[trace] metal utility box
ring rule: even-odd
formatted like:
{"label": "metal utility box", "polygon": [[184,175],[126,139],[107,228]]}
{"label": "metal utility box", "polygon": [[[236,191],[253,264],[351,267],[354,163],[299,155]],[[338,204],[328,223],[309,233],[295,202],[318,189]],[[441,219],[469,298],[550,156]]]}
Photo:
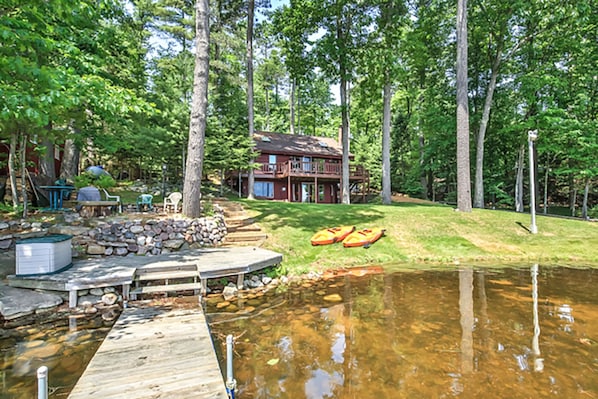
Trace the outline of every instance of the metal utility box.
{"label": "metal utility box", "polygon": [[59,271],[71,265],[72,261],[71,235],[61,234],[55,234],[42,237],[24,239],[16,241],[16,275],[48,274]]}

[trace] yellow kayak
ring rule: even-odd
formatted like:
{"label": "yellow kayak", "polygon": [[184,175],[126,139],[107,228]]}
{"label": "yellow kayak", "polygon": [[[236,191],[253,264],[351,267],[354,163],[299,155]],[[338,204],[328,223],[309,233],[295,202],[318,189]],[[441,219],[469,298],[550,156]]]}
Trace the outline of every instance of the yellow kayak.
{"label": "yellow kayak", "polygon": [[311,240],[311,244],[315,246],[318,245],[323,245],[332,244],[338,242],[343,241],[344,238],[355,230],[355,226],[343,226],[339,227],[335,227],[321,230],[317,232],[312,236]]}
{"label": "yellow kayak", "polygon": [[355,231],[347,236],[343,241],[343,247],[354,247],[361,246],[368,247],[377,240],[384,235],[385,230],[378,228],[373,228],[371,229],[368,228]]}

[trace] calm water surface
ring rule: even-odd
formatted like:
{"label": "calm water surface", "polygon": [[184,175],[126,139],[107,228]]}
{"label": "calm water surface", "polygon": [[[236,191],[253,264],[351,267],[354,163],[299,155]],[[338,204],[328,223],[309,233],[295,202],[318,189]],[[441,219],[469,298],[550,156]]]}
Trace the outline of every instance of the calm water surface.
{"label": "calm water surface", "polygon": [[4,331],[0,336],[0,399],[32,399],[37,398],[37,369],[42,366],[47,366],[49,370],[49,399],[66,398],[105,337],[116,319],[112,315],[110,320],[104,320],[100,314],[91,318],[81,318],[70,322],[66,319],[57,321],[47,324],[32,325]]}
{"label": "calm water surface", "polygon": [[227,333],[235,336],[235,375],[238,385],[237,397],[242,398],[462,398],[598,398],[598,271],[567,268],[529,266],[525,268],[491,269],[468,269],[445,271],[404,271],[384,274],[346,275],[290,288],[276,295],[272,292],[235,301],[225,309],[216,309],[215,304],[208,302],[209,321],[223,370],[226,363],[222,355]]}

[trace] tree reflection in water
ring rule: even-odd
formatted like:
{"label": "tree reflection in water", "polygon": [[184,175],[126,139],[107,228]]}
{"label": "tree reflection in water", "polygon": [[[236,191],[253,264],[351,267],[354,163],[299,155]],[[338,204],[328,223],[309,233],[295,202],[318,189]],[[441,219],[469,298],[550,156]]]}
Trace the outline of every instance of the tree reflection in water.
{"label": "tree reflection in water", "polygon": [[245,306],[252,311],[241,318],[234,307],[229,314],[208,305],[209,319],[217,348],[221,348],[220,336],[244,334],[236,345],[235,375],[239,384],[239,396],[249,398],[398,398],[459,396],[464,398],[493,397],[523,398],[562,397],[598,397],[598,295],[595,291],[595,271],[560,267],[532,266],[522,268],[439,270],[389,272],[377,275],[346,276],[294,286],[279,294],[266,293],[249,307],[246,299],[239,299],[235,306],[242,312]]}

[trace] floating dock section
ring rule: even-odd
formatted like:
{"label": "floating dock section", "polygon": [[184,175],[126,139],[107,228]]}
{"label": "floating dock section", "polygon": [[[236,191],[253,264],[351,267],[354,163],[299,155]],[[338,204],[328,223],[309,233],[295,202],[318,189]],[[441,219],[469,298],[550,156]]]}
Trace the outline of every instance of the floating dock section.
{"label": "floating dock section", "polygon": [[224,399],[228,398],[220,369],[206,321],[203,312],[199,309],[163,309],[155,307],[125,309],[107,337],[103,342],[71,393],[68,399],[117,399],[183,399],[187,398],[206,399]]}

